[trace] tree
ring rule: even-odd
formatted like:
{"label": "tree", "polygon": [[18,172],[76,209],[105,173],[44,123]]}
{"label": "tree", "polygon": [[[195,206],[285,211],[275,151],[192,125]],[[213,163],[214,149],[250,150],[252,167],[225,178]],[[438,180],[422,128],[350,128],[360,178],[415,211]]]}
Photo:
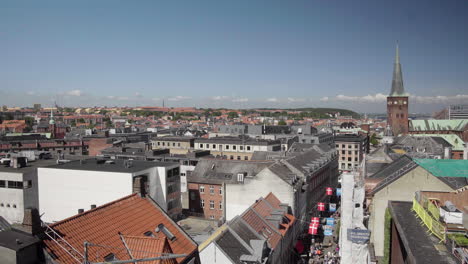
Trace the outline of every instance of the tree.
{"label": "tree", "polygon": [[237,112],[229,112],[228,114],[228,118],[234,119],[232,118],[237,118],[238,116]]}
{"label": "tree", "polygon": [[85,120],[82,118],[81,118],[77,120],[79,121],[77,122],[81,123],[85,123]]}
{"label": "tree", "polygon": [[278,123],[278,125],[285,126],[283,125],[287,125],[285,121],[284,120],[280,120]]}
{"label": "tree", "polygon": [[370,139],[370,142],[373,146],[377,146],[379,144],[379,140],[378,142],[375,132],[374,135],[373,133]]}

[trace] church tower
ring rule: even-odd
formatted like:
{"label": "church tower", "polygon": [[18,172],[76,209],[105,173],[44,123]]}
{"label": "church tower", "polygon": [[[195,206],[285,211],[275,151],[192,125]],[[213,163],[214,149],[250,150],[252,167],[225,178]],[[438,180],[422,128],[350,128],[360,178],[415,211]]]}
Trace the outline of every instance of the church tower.
{"label": "church tower", "polygon": [[53,110],[51,110],[50,118],[49,123],[49,131],[51,134],[51,138],[55,138],[56,132],[56,125],[53,114]]}
{"label": "church tower", "polygon": [[392,83],[391,92],[389,96],[387,96],[387,123],[390,127],[395,137],[401,134],[408,134],[408,99],[409,95],[405,91],[404,89],[402,73],[399,55],[399,48],[397,43]]}

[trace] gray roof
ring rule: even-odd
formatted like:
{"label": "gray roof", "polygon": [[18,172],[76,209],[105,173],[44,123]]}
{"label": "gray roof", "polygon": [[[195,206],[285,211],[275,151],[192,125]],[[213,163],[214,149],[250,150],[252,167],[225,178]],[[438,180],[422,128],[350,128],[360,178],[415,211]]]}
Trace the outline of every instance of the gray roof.
{"label": "gray roof", "polygon": [[189,142],[194,140],[196,138],[192,137],[178,136],[177,137],[171,136],[166,136],[162,137],[157,137],[152,139],[152,140],[157,141],[163,141],[180,142]]}
{"label": "gray roof", "polygon": [[28,173],[35,170],[39,167],[45,167],[49,166],[54,165],[56,164],[56,160],[52,159],[47,159],[49,160],[38,160],[30,162],[28,162],[26,167],[19,168],[7,167],[4,165],[0,165],[0,172],[20,173]]}
{"label": "gray roof", "polygon": [[291,185],[295,175],[296,174],[287,167],[287,166],[280,162],[277,162],[268,167],[272,172],[287,183]]}
{"label": "gray roof", "polygon": [[[399,202],[391,201],[389,204],[389,209],[403,245],[407,253],[409,263],[459,263],[452,255],[442,242],[442,245],[437,238],[429,233],[425,226],[421,225],[420,221],[411,210],[412,206],[412,202]],[[444,246],[444,250],[440,251],[437,249]]]}
{"label": "gray roof", "polygon": [[180,165],[178,163],[146,161],[134,160],[131,161],[132,166],[127,169],[124,165],[125,160],[112,160],[115,164],[111,164],[101,163],[97,161],[100,159],[87,159],[82,161],[77,160],[62,164],[58,164],[47,167],[49,168],[60,169],[75,170],[98,171],[116,172],[127,173],[132,173],[144,170],[155,167],[168,167],[176,165]]}
{"label": "gray roof", "polygon": [[39,243],[39,239],[25,232],[15,229],[10,229],[6,230],[0,231],[0,247],[3,247],[11,249],[11,250],[18,251],[22,249],[37,243]]}
{"label": "gray roof", "polygon": [[213,184],[230,183],[237,183],[237,173],[247,173],[247,176],[255,176],[262,170],[274,162],[270,161],[246,161],[230,160],[208,159],[200,159],[195,169],[188,177],[188,182],[213,183]]}
{"label": "gray roof", "polygon": [[334,137],[334,141],[338,143],[339,142],[364,142],[367,138],[367,136],[363,135],[345,134],[341,135],[338,135]]}
{"label": "gray roof", "polygon": [[216,240],[216,244],[223,250],[234,263],[243,264],[241,260],[240,261],[241,256],[246,255],[250,255],[251,253],[247,247],[240,241],[239,241],[229,228],[227,229],[226,229],[224,233],[220,235],[218,239]]}
{"label": "gray roof", "polygon": [[238,235],[238,237],[242,239],[245,243],[250,244],[251,239],[252,240],[256,240],[263,239],[260,235],[253,230],[252,227],[247,224],[241,217],[237,216],[230,221],[229,221],[228,225],[231,229],[233,231]]}

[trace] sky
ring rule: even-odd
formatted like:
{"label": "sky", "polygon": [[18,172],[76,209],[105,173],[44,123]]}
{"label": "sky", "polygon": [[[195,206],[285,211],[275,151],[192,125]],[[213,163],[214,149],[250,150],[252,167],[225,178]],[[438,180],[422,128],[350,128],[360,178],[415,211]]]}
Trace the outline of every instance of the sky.
{"label": "sky", "polygon": [[153,0],[125,1],[114,0],[50,1],[2,0],[0,4],[0,105],[17,106],[30,106],[34,103],[65,106],[161,106],[164,100],[166,106],[224,107],[235,108],[267,107],[278,108],[313,107],[341,107],[364,113],[385,112],[386,95],[390,92],[396,41],[400,42],[400,53],[405,89],[410,95],[410,112],[433,112],[450,104],[468,103],[468,2],[464,0],[380,0],[304,0],[166,1]]}

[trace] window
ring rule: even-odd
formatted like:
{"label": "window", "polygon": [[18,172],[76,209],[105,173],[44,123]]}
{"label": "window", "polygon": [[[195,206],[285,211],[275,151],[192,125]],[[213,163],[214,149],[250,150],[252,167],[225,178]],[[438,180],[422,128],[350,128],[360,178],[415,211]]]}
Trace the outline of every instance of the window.
{"label": "window", "polygon": [[212,147],[214,149],[216,149],[216,144],[213,144]]}
{"label": "window", "polygon": [[345,163],[341,163],[341,168],[344,169],[345,169]]}
{"label": "window", "polygon": [[118,260],[118,258],[112,253],[109,254],[104,257],[104,261],[106,261],[106,262]]}
{"label": "window", "polygon": [[181,146],[180,142],[176,144],[178,144],[178,148],[179,147]]}
{"label": "window", "polygon": [[344,151],[343,149],[341,154],[345,154],[345,149]]}
{"label": "window", "polygon": [[238,148],[242,151],[243,150],[243,146],[241,146]]}
{"label": "window", "polygon": [[161,144],[161,142],[157,142],[157,145],[160,146]]}
{"label": "window", "polygon": [[203,198],[201,201],[201,207],[204,208],[205,206],[205,202]]}
{"label": "window", "polygon": [[356,156],[358,153],[357,149],[355,152]]}
{"label": "window", "polygon": [[358,160],[358,158],[356,156],[355,159],[356,163]]}
{"label": "window", "polygon": [[162,146],[165,146],[165,142],[162,142]]}
{"label": "window", "polygon": [[144,236],[151,237],[153,237],[153,233],[150,231],[146,231],[144,234]]}
{"label": "window", "polygon": [[251,150],[251,146],[247,146],[247,151],[250,151]]}
{"label": "window", "polygon": [[233,160],[234,158],[234,156],[232,155],[230,155],[230,159]]}
{"label": "window", "polygon": [[348,163],[348,168],[351,168],[352,166],[352,164],[350,163]]}
{"label": "window", "polygon": [[352,154],[352,151],[348,151],[348,154]]}
{"label": "window", "polygon": [[351,157],[348,157],[348,161],[351,161]]}
{"label": "window", "polygon": [[199,144],[200,148],[203,148],[203,144]]}
{"label": "window", "polygon": [[225,149],[228,150],[229,150],[229,145],[225,145]]}
{"label": "window", "polygon": [[174,141],[172,144],[172,145],[174,148],[176,144],[175,143]]}
{"label": "window", "polygon": [[203,185],[199,187],[199,189],[200,193],[204,193],[205,192],[205,188]]}
{"label": "window", "polygon": [[339,148],[339,145],[337,144],[334,146],[337,148]]}
{"label": "window", "polygon": [[23,188],[23,182],[17,181],[8,181],[8,188],[21,189]]}
{"label": "window", "polygon": [[237,156],[237,160],[241,160],[241,156]]}
{"label": "window", "polygon": [[219,210],[223,210],[223,205],[221,201],[219,203]]}
{"label": "window", "polygon": [[215,204],[213,200],[210,200],[210,209],[214,209],[214,205],[215,207],[214,203]]}
{"label": "window", "polygon": [[6,181],[4,180],[0,180],[0,188],[5,188],[6,186]]}
{"label": "window", "polygon": [[221,195],[223,194],[223,190],[222,187],[220,187],[219,192],[220,196]]}
{"label": "window", "polygon": [[244,160],[248,160],[248,156],[244,156]]}
{"label": "window", "polygon": [[348,145],[348,148],[352,148],[352,145]]}
{"label": "window", "polygon": [[214,216],[212,215],[210,215],[210,219],[213,220],[214,220]]}
{"label": "window", "polygon": [[233,150],[236,150],[236,146],[234,144],[233,146]]}
{"label": "window", "polygon": [[213,195],[214,193],[214,186],[211,185],[209,188],[210,188],[210,194]]}
{"label": "window", "polygon": [[346,147],[345,144],[342,144],[342,148],[345,148]]}

